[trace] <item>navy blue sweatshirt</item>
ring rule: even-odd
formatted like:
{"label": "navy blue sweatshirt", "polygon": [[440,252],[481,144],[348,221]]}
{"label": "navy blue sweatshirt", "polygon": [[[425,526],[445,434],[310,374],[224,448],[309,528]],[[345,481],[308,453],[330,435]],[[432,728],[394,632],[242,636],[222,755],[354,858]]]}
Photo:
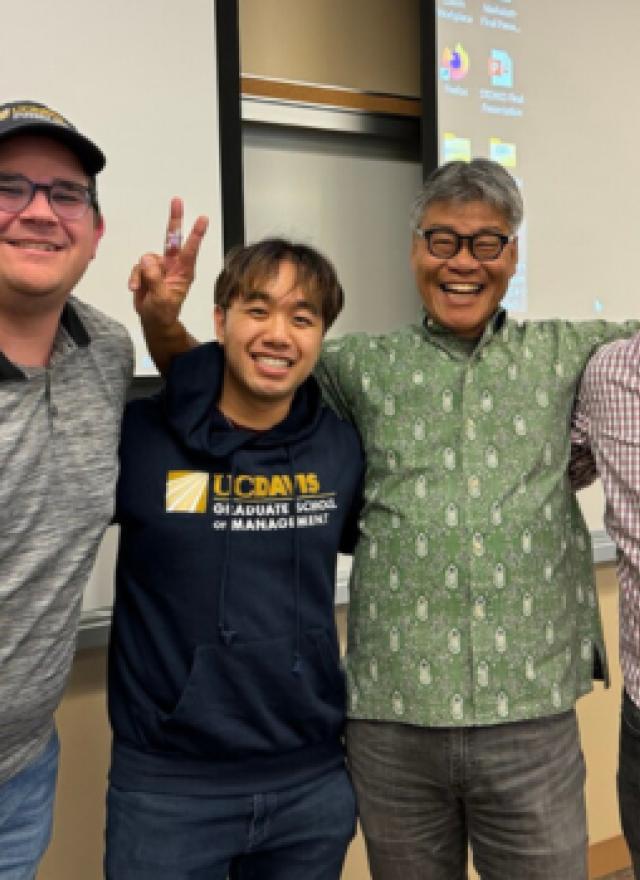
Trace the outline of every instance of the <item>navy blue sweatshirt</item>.
{"label": "navy blue sweatshirt", "polygon": [[334,588],[337,551],[351,552],[355,539],[363,468],[361,446],[355,430],[323,405],[315,379],[309,378],[297,392],[287,418],[264,433],[232,428],[217,409],[223,374],[223,352],[212,342],[176,359],[162,394],[129,404],[124,417],[116,514],[121,530],[109,664],[109,710],[114,736],[111,783],[124,788],[162,792],[224,795],[287,787],[312,778],[341,763],[345,695],[334,621]]}

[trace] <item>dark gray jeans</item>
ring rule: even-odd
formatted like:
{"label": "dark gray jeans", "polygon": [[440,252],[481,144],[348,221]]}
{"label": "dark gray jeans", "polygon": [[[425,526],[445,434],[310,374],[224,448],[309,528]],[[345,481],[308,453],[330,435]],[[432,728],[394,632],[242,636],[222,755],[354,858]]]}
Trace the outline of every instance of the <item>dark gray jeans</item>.
{"label": "dark gray jeans", "polygon": [[470,842],[475,866],[482,880],[587,880],[587,842],[584,791],[585,770],[574,711],[542,719],[475,728],[426,728],[387,722],[350,721],[347,730],[347,748],[373,880],[463,880],[467,875],[467,849]]}
{"label": "dark gray jeans", "polygon": [[640,710],[624,691],[622,705],[620,735],[620,750],[618,780],[618,791],[622,828],[632,856],[636,880],[640,880]]}

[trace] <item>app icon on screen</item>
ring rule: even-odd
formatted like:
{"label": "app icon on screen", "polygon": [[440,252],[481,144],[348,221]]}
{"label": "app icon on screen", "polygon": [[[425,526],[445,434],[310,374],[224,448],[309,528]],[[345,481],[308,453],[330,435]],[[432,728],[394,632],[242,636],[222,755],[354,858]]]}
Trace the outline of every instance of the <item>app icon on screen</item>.
{"label": "app icon on screen", "polygon": [[492,49],[489,61],[489,74],[491,78],[492,85],[502,87],[511,88],[513,85],[513,63],[511,57],[506,51],[498,49]]}
{"label": "app icon on screen", "polygon": [[469,70],[469,58],[468,54],[460,43],[457,43],[453,49],[446,47],[442,51],[440,67],[440,78],[444,81],[459,81],[465,78]]}
{"label": "app icon on screen", "polygon": [[442,162],[457,161],[462,161],[471,162],[471,139],[460,137],[451,132],[444,132],[442,142]]}
{"label": "app icon on screen", "polygon": [[506,168],[515,169],[517,162],[517,151],[514,143],[503,141],[500,138],[494,137],[489,140],[489,158]]}

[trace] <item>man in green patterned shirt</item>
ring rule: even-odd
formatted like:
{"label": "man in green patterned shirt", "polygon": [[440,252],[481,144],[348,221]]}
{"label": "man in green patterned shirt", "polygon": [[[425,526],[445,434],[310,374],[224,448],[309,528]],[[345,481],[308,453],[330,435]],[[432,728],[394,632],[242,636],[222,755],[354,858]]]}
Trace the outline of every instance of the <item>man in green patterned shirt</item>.
{"label": "man in green patterned shirt", "polygon": [[[499,165],[478,159],[447,164],[429,176],[414,206],[412,263],[426,314],[424,322],[380,336],[357,334],[327,343],[317,373],[329,401],[359,428],[367,457],[365,501],[351,584],[347,670],[350,718],[347,742],[373,880],[461,880],[465,875],[469,841],[482,880],[587,880],[583,761],[574,709],[576,699],[591,689],[594,665],[607,671],[593,575],[589,535],[567,478],[572,403],[578,379],[592,351],[604,342],[632,332],[635,326],[555,321],[516,323],[499,306],[517,263],[517,233],[522,217],[522,199],[513,178]],[[194,342],[172,316],[177,300],[162,319],[144,328],[153,355],[188,349]]]}
{"label": "man in green patterned shirt", "polygon": [[416,202],[413,217],[412,265],[426,312],[425,322],[381,336],[353,335],[326,344],[319,375],[329,400],[360,429],[367,457],[365,504],[351,582],[347,668],[350,719],[347,743],[374,880],[452,880],[465,877],[468,840],[482,880],[532,879],[582,880],[587,877],[583,763],[574,709],[576,699],[591,689],[594,665],[607,669],[593,575],[590,537],[567,478],[571,411],[577,380],[596,346],[633,328],[601,322],[513,322],[499,306],[517,263],[517,230],[522,218],[522,201],[515,182],[503,168],[486,160],[444,165],[428,178]]}

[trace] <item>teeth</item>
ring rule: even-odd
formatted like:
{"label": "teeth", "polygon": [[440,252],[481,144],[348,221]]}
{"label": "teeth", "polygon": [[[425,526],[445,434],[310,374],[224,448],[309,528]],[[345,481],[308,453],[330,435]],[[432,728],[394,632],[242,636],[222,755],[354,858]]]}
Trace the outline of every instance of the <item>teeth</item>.
{"label": "teeth", "polygon": [[260,356],[256,358],[259,362],[264,364],[268,366],[279,368],[284,368],[289,366],[289,361],[285,359],[264,356]]}
{"label": "teeth", "polygon": [[22,249],[40,250],[50,252],[56,251],[58,247],[52,244],[43,242],[38,242],[20,241],[18,242],[12,242],[13,246]]}
{"label": "teeth", "polygon": [[463,284],[459,283],[457,284],[443,284],[442,286],[445,291],[464,294],[465,293],[478,293],[481,289],[481,285],[477,284]]}

